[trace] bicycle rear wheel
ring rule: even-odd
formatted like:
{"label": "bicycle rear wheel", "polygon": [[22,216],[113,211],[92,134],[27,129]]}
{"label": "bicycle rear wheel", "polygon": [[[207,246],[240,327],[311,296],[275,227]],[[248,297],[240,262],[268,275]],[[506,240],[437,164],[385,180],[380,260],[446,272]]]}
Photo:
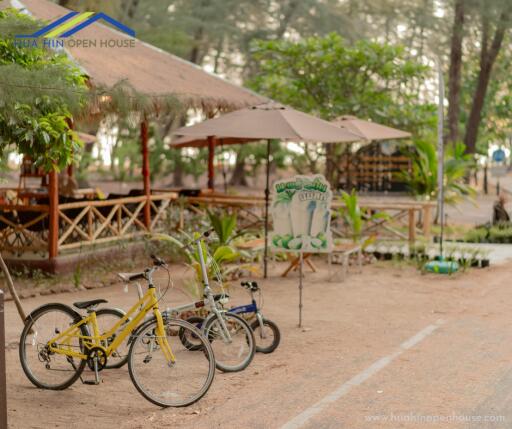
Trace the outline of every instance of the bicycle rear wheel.
{"label": "bicycle rear wheel", "polygon": [[236,372],[245,369],[251,362],[255,354],[256,349],[254,335],[250,327],[244,319],[237,315],[232,313],[223,313],[222,316],[226,327],[229,332],[230,339],[227,339],[223,331],[222,324],[216,315],[207,320],[203,330],[204,335],[208,338],[212,345],[213,350],[215,354],[217,368],[224,372]]}
{"label": "bicycle rear wheel", "polygon": [[[22,368],[27,377],[36,387],[54,390],[62,390],[73,384],[80,377],[87,361],[48,351],[48,341],[55,337],[80,320],[81,316],[67,305],[56,303],[41,306],[29,314],[20,338],[19,355]],[[84,348],[81,340],[76,336],[72,336],[69,343],[57,345],[62,349],[77,352],[83,352]],[[80,328],[81,335],[85,336],[89,335],[87,327],[83,324]]]}
{"label": "bicycle rear wheel", "polygon": [[[156,320],[149,321],[139,330],[130,347],[128,359],[128,363],[130,376],[136,388],[147,400],[161,407],[180,407],[189,405],[195,402],[205,395],[212,383],[215,371],[215,361],[212,347],[196,327],[182,320],[170,319],[164,322],[165,326],[166,337],[175,358],[175,363],[168,363],[163,352],[158,344],[158,339],[155,333],[157,326]],[[196,344],[200,343],[201,347],[197,350],[190,350],[180,341],[180,332],[183,336],[185,330],[185,336],[195,337]]]}

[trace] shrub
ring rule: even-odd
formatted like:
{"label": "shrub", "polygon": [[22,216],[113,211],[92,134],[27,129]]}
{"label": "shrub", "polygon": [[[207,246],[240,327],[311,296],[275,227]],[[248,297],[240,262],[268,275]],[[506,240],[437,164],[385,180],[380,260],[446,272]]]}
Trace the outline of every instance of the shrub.
{"label": "shrub", "polygon": [[464,242],[481,243],[488,242],[489,238],[489,236],[488,238],[489,232],[488,228],[474,228],[476,229],[469,230],[464,236]]}

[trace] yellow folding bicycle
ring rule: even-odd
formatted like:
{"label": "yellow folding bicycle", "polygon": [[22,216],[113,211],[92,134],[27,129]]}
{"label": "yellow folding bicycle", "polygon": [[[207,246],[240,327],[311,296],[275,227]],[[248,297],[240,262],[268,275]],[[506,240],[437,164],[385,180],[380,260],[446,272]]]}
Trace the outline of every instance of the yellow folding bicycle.
{"label": "yellow folding bicycle", "polygon": [[[100,384],[99,372],[107,366],[108,359],[120,347],[129,344],[128,363],[130,377],[136,388],[146,399],[161,407],[177,407],[190,405],[200,399],[208,390],[214,378],[215,368],[214,354],[209,341],[192,325],[182,320],[163,317],[158,308],[158,298],[152,277],[155,270],[167,267],[161,259],[154,257],[155,265],[143,272],[125,275],[126,282],[145,279],[148,285],[147,291],[131,309],[109,329],[100,333],[96,311],[98,305],[107,301],[100,299],[73,303],[74,307],[87,312],[83,316],[66,304],[54,303],[41,306],[27,316],[20,340],[19,354],[22,367],[26,375],[35,386],[46,389],[61,390],[70,386],[79,378],[86,384]],[[180,338],[184,335],[190,335],[200,342],[199,350],[190,350],[182,344]],[[95,380],[83,380],[82,374],[86,365],[94,371]]]}

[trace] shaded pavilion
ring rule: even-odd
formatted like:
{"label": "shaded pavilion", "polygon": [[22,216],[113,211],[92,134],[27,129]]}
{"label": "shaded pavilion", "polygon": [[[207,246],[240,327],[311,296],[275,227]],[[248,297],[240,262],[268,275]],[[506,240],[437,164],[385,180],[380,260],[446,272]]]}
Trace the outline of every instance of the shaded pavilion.
{"label": "shaded pavilion", "polygon": [[[218,111],[228,111],[268,100],[249,90],[231,83],[215,75],[208,73],[197,66],[139,40],[132,38],[97,21],[76,34],[76,38],[114,41],[107,46],[89,47],[77,44],[65,48],[66,52],[88,78],[89,87],[111,87],[121,82],[125,81],[136,91],[155,100],[155,109],[158,109],[158,97],[174,96],[184,107],[197,109],[209,114]],[[56,172],[50,172],[48,190],[48,253],[50,261],[58,256],[59,191]],[[52,21],[69,13],[68,9],[46,0],[9,0],[2,3],[0,8],[13,7],[21,10],[42,21]],[[151,189],[149,173],[150,169],[148,151],[148,120],[142,115],[140,127],[140,132],[142,159],[143,195],[148,199],[143,208],[145,228],[150,229],[151,219],[151,209],[150,205]],[[117,47],[115,41],[133,40],[133,47]]]}

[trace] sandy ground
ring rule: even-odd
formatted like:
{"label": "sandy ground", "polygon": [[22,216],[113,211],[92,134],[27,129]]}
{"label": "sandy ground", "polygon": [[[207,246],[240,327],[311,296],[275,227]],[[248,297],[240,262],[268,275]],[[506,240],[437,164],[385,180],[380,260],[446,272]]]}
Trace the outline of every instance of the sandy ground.
{"label": "sandy ground", "polygon": [[[306,329],[297,329],[297,275],[284,280],[276,276],[261,282],[265,295],[264,314],[279,324],[282,332],[282,344],[273,354],[256,356],[253,362],[245,371],[234,374],[217,373],[213,385],[205,397],[195,405],[180,409],[159,409],[142,398],[131,384],[126,368],[102,372],[103,382],[100,386],[87,386],[78,382],[64,392],[44,391],[34,388],[23,374],[18,360],[17,341],[22,326],[11,301],[6,304],[7,331],[8,409],[11,428],[127,428],[279,428],[351,379],[353,384],[343,396],[335,398],[318,413],[297,427],[314,428],[512,428],[512,335],[510,309],[512,294],[510,283],[511,264],[444,277],[421,274],[413,267],[388,263],[365,266],[362,274],[352,273],[345,282],[326,282],[325,271],[306,275],[304,295],[304,317]],[[121,284],[98,289],[30,298],[23,301],[27,311],[49,301],[72,302],[76,300],[99,297],[107,298],[112,306],[127,308],[135,299],[134,292],[125,293]],[[354,378],[367,373],[374,363],[389,356],[393,357],[381,369],[370,376],[353,383]],[[438,328],[410,347],[403,348],[404,343],[432,324]],[[175,288],[164,299],[174,304],[185,301],[184,295]],[[245,292],[235,286],[232,290],[234,304],[247,300]],[[501,419],[497,422],[464,423],[460,420],[471,416],[475,419]],[[450,422],[422,422],[417,419],[447,418],[451,418]],[[280,273],[284,265],[273,266],[273,274]]]}

